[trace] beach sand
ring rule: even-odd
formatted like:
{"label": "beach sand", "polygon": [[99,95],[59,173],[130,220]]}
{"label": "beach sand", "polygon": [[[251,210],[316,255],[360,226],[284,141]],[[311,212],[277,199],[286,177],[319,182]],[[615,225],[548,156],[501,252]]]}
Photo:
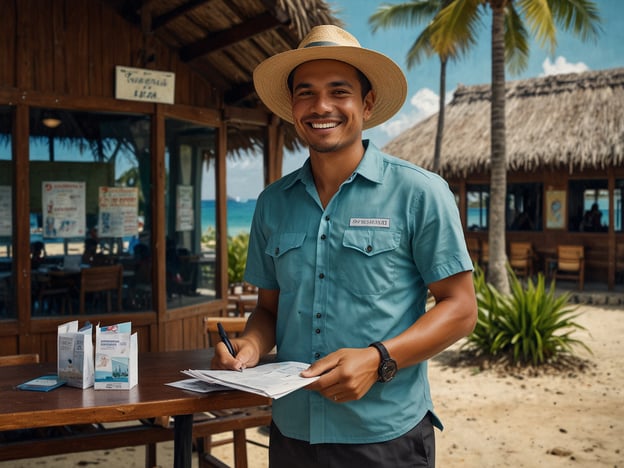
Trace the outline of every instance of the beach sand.
{"label": "beach sand", "polygon": [[[584,341],[594,351],[591,355],[581,348],[577,350],[579,356],[591,362],[584,372],[548,373],[531,377],[525,372],[500,373],[497,369],[480,370],[476,367],[451,365],[452,358],[457,354],[458,344],[430,361],[430,379],[436,412],[446,426],[443,432],[436,431],[437,466],[441,468],[560,467],[605,468],[624,467],[624,308],[580,306],[577,322],[588,329],[574,332],[575,337]],[[82,453],[12,462],[0,463],[0,468],[21,467],[64,468],[97,465],[107,466],[144,467],[144,448],[136,447],[109,451]],[[267,467],[267,449],[248,444],[249,468]],[[158,449],[158,464],[164,468],[172,466],[173,443],[162,443]],[[231,446],[220,446],[212,452],[233,467]],[[266,443],[266,436],[251,428],[247,437]]]}

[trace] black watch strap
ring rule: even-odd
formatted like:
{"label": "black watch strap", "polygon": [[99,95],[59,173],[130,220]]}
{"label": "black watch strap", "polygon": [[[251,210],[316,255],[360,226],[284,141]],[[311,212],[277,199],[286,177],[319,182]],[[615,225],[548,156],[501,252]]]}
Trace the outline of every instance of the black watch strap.
{"label": "black watch strap", "polygon": [[386,360],[390,359],[389,353],[388,352],[385,346],[380,342],[374,342],[369,345],[369,347],[374,347],[377,349],[381,356],[381,360],[382,362]]}
{"label": "black watch strap", "polygon": [[393,379],[397,371],[397,366],[396,362],[390,357],[388,352],[385,346],[380,342],[375,342],[368,345],[377,349],[380,354],[381,358],[380,364],[378,370],[378,382],[387,382]]}

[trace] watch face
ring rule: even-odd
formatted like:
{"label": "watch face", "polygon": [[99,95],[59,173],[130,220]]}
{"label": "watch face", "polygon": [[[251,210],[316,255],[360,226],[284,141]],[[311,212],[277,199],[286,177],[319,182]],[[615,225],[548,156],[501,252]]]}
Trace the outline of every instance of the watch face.
{"label": "watch face", "polygon": [[395,375],[397,371],[397,366],[395,360],[389,359],[383,362],[379,369],[380,381],[385,382],[392,380]]}

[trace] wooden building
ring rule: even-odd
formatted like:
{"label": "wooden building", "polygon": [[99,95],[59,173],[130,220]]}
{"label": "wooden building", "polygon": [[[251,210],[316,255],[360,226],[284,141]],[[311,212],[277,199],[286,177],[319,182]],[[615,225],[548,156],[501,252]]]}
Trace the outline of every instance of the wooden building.
{"label": "wooden building", "polygon": [[[624,272],[624,226],[623,222],[624,160],[624,68],[551,76],[510,82],[506,86],[507,217],[507,242],[523,241],[532,243],[537,253],[536,268],[546,270],[559,245],[582,245],[585,252],[585,277],[613,288]],[[448,181],[456,195],[467,239],[477,239],[482,243],[487,241],[490,174],[490,85],[458,87],[447,109],[441,155],[440,172]],[[412,127],[386,145],[384,150],[426,168],[432,169],[437,119],[434,115]],[[593,204],[597,204],[598,220],[588,223]]]}
{"label": "wooden building", "polygon": [[[107,325],[131,320],[141,351],[193,349],[205,346],[203,317],[221,314],[227,307],[226,159],[250,151],[264,156],[265,184],[280,177],[283,146],[297,146],[292,130],[263,107],[253,90],[252,71],[259,62],[273,54],[294,48],[313,25],[337,22],[326,2],[319,0],[149,0],[0,0],[0,291],[0,355],[35,352],[45,360],[55,360],[57,325],[74,319]],[[201,197],[204,192],[214,193],[216,200],[210,210],[212,232],[201,232],[202,220],[207,212]]]}

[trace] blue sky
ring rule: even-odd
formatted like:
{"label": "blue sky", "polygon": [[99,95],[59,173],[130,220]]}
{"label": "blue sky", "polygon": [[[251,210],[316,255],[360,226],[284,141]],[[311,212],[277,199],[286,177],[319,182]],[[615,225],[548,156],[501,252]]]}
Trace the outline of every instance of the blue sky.
{"label": "blue sky", "polygon": [[[414,124],[437,111],[439,90],[439,61],[436,56],[408,70],[405,58],[409,48],[420,31],[407,28],[380,30],[373,34],[367,20],[382,3],[401,3],[393,0],[326,0],[345,24],[345,28],[357,37],[363,47],[375,49],[387,55],[403,68],[408,81],[408,96],[402,109],[389,121],[380,126],[366,131],[364,137],[369,138],[380,147]],[[602,17],[602,32],[597,41],[584,42],[570,34],[559,33],[557,37],[558,44],[553,56],[535,42],[531,44],[528,68],[519,76],[505,75],[508,81],[554,74],[624,67],[624,0],[596,0]],[[451,98],[458,84],[469,85],[490,83],[490,42],[489,23],[484,22],[477,47],[459,62],[450,63],[447,68],[447,98]],[[228,163],[228,194],[244,199],[256,198],[262,188],[262,157],[250,157]],[[299,167],[308,155],[286,153],[283,170],[285,174]]]}

